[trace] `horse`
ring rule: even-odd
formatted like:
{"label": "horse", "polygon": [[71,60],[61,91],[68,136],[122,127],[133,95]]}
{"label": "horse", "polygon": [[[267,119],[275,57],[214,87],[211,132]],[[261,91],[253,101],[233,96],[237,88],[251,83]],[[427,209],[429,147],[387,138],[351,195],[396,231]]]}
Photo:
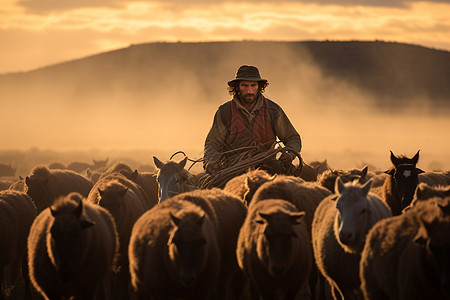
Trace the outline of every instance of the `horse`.
{"label": "horse", "polygon": [[195,190],[201,187],[200,178],[206,173],[202,172],[194,175],[185,169],[188,157],[186,157],[179,162],[169,161],[164,163],[155,156],[153,156],[154,163],[157,169],[158,195],[158,201],[159,203],[171,197],[181,193]]}

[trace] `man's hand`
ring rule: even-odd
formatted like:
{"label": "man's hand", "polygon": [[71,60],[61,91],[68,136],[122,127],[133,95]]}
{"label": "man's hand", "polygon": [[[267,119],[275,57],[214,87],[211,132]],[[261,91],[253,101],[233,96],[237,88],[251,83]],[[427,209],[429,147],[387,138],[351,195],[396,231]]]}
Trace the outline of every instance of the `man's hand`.
{"label": "man's hand", "polygon": [[283,152],[279,158],[279,159],[284,167],[288,167],[292,162],[295,158],[295,155],[289,152]]}
{"label": "man's hand", "polygon": [[220,166],[219,162],[215,160],[210,160],[206,165],[205,172],[211,175],[212,175],[219,170]]}

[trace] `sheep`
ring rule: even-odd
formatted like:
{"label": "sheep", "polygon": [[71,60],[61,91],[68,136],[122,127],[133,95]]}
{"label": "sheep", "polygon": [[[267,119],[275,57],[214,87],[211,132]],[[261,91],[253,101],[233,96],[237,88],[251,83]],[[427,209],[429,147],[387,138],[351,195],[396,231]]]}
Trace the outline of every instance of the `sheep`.
{"label": "sheep", "polygon": [[419,183],[415,191],[415,192],[411,206],[415,205],[417,202],[421,201],[425,201],[431,198],[438,197],[443,197],[441,198],[449,197],[450,195],[450,185],[444,186],[429,186],[428,184],[424,183]]}
{"label": "sheep", "polygon": [[304,163],[300,176],[303,180],[312,182],[316,181],[319,175],[326,171],[330,169],[328,165],[327,160],[325,160],[321,162],[319,161],[313,161],[308,163],[308,164]]}
{"label": "sheep", "polygon": [[19,191],[24,192],[26,193],[27,189],[25,182],[25,179],[23,177],[19,176],[19,179],[18,179],[13,183],[10,185],[8,189],[11,190]]}
{"label": "sheep", "polygon": [[31,227],[27,242],[29,273],[32,282],[37,291],[46,299],[56,299],[73,296],[77,299],[93,299],[96,293],[104,299],[111,299],[111,286],[110,277],[115,265],[119,243],[113,218],[108,211],[97,205],[93,205],[85,201],[80,193],[70,193],[64,197],[60,197],[52,205],[41,212],[34,221]]}
{"label": "sheep", "polygon": [[31,197],[35,204],[39,213],[53,203],[58,197],[67,195],[72,192],[79,192],[83,197],[87,196],[93,186],[93,183],[85,177],[73,171],[67,170],[51,170],[45,165],[38,165],[32,169],[29,175],[25,177],[26,193]]}
{"label": "sheep", "polygon": [[218,242],[218,233],[213,221],[205,211],[190,201],[170,198],[149,210],[138,219],[133,228],[129,246],[130,272],[133,286],[139,299],[173,299],[177,298],[190,299],[210,299],[215,295],[220,271],[220,248]]}
{"label": "sheep", "polygon": [[138,185],[142,190],[145,195],[146,200],[148,204],[149,208],[157,204],[158,202],[158,184],[156,178],[156,174],[148,172],[139,172],[136,170],[133,171],[130,166],[122,162],[118,162],[113,165],[100,176],[98,180],[102,179],[111,175],[112,174],[119,173],[123,175],[128,179],[132,181]]}
{"label": "sheep", "polygon": [[225,185],[223,189],[228,192],[240,198],[244,203],[247,207],[249,205],[254,194],[259,187],[265,182],[273,180],[277,176],[271,175],[266,171],[261,169],[249,169],[246,173],[236,176],[229,180]]}
{"label": "sheep", "polygon": [[412,300],[417,299],[448,299],[450,294],[450,268],[448,259],[450,246],[450,197],[444,198],[434,198],[429,201],[420,202],[407,211],[400,215],[382,220],[374,225],[367,236],[366,243],[362,252],[360,267],[361,286],[365,299],[369,300],[386,299]]}
{"label": "sheep", "polygon": [[441,172],[426,172],[419,174],[418,178],[420,183],[425,183],[429,185],[430,186],[445,186],[450,185],[450,171],[443,171]]}
{"label": "sheep", "polygon": [[10,176],[6,177],[0,177],[0,191],[3,190],[8,190],[10,186],[16,182],[18,180],[14,177],[9,177]]}
{"label": "sheep", "polygon": [[[326,188],[316,183],[303,181],[299,178],[291,176],[279,175],[273,180],[265,183],[260,186],[253,197],[250,207],[255,203],[257,203],[266,199],[280,199],[285,200],[295,205],[299,211],[304,211],[306,214],[304,218],[304,221],[307,227],[308,235],[311,240],[311,227],[314,214],[317,207],[322,200],[332,193]],[[319,276],[316,265],[313,265],[313,267],[310,279],[310,291],[313,297],[315,297],[316,285]],[[312,245],[310,245],[311,250],[312,252]]]}
{"label": "sheep", "polygon": [[32,224],[37,214],[36,207],[29,196],[25,193],[11,190],[0,191],[0,240],[0,284],[2,288],[1,294],[6,295],[4,288],[9,285],[14,285],[18,277],[19,271],[22,270],[22,275],[24,282],[25,299],[30,299],[30,283],[28,274],[26,249],[27,249],[26,241]]}
{"label": "sheep", "polygon": [[268,199],[264,201],[253,203],[249,208],[248,214],[240,231],[237,245],[236,254],[240,267],[249,279],[250,289],[254,299],[259,296],[263,299],[276,299],[279,293],[283,294],[283,299],[294,299],[302,286],[307,282],[312,268],[313,256],[308,235],[308,231],[304,219],[305,212],[299,212],[294,205],[284,200],[276,199]]}
{"label": "sheep", "polygon": [[389,175],[385,180],[383,185],[382,196],[383,201],[386,203],[391,210],[392,215],[397,215],[401,214],[402,210],[411,203],[416,188],[418,184],[418,175],[424,171],[416,167],[419,157],[419,149],[412,159],[402,155],[398,157],[391,151],[390,159],[394,166],[384,172]]}
{"label": "sheep", "polygon": [[336,191],[335,190],[335,185],[336,179],[339,175],[344,183],[358,179],[362,183],[366,182],[369,179],[367,175],[368,173],[368,166],[366,166],[361,169],[340,170],[333,169],[327,170],[318,176],[317,181],[318,183],[332,192]]}
{"label": "sheep", "polygon": [[238,265],[235,253],[239,231],[245,219],[247,211],[242,201],[238,198],[219,188],[212,188],[210,189],[200,189],[189,192],[182,193],[171,198],[190,201],[201,207],[209,216],[213,223],[217,231],[218,242],[220,249],[220,271],[218,291],[219,297],[226,297],[232,293],[236,299],[242,292],[244,281],[243,275]]}
{"label": "sheep", "polygon": [[315,212],[312,227],[312,238],[315,261],[321,273],[327,280],[331,287],[333,299],[356,299],[360,294],[359,285],[360,287],[359,270],[360,254],[363,248],[366,235],[372,226],[380,220],[391,216],[390,210],[379,197],[369,192],[371,185],[371,180],[362,185],[357,181],[344,183],[339,176],[336,181],[335,194],[329,196],[321,202]]}
{"label": "sheep", "polygon": [[266,199],[281,199],[290,202],[296,206],[299,211],[304,211],[306,214],[305,221],[309,234],[311,231],[311,226],[315,210],[322,200],[332,193],[325,188],[316,183],[307,182],[293,176],[279,175],[274,180],[266,182],[259,187],[253,197],[250,206],[254,203],[262,201]]}
{"label": "sheep", "polygon": [[108,158],[104,159],[106,160],[98,160],[100,161],[93,160],[93,164],[86,163],[82,162],[73,162],[68,164],[67,169],[80,173],[86,172],[87,169],[96,170],[96,171],[103,170],[105,169],[108,162]]}
{"label": "sheep", "polygon": [[149,204],[143,189],[120,173],[110,173],[109,176],[99,179],[91,190],[87,198],[88,202],[99,205],[108,210],[111,214],[116,222],[117,230],[120,242],[119,257],[118,265],[120,266],[120,271],[116,276],[118,292],[122,299],[128,299],[128,289],[130,278],[128,268],[128,247],[132,229],[135,222],[140,216],[153,206]]}

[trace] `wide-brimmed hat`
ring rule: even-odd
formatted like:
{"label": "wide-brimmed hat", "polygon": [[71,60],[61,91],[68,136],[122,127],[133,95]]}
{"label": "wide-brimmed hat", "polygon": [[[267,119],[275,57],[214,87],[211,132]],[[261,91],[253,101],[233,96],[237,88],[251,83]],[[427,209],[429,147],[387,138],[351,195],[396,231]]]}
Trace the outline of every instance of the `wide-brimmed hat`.
{"label": "wide-brimmed hat", "polygon": [[228,86],[232,86],[233,82],[243,80],[248,81],[267,82],[267,80],[262,78],[261,77],[258,69],[255,66],[241,65],[237,71],[235,79],[228,81]]}

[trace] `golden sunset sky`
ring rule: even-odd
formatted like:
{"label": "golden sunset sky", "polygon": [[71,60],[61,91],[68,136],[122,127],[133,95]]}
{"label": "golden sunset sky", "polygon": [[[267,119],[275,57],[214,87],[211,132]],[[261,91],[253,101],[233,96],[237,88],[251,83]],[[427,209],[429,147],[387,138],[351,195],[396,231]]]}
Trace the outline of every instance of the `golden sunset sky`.
{"label": "golden sunset sky", "polygon": [[425,1],[403,0],[318,0],[294,1],[253,0],[235,1],[209,0],[194,1],[188,0],[62,0],[1,0],[0,13],[0,74],[11,72],[26,71],[135,44],[162,41],[172,42],[261,40],[288,41],[317,40],[378,40],[410,43],[443,50],[450,50],[450,0]]}

